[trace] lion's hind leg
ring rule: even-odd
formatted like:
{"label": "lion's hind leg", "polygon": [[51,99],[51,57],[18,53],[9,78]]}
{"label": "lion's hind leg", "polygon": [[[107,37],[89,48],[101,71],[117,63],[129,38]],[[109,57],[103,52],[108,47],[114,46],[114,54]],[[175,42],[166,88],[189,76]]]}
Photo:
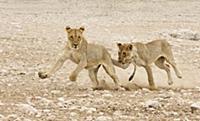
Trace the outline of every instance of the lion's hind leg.
{"label": "lion's hind leg", "polygon": [[170,70],[170,66],[169,65],[165,63],[165,59],[166,61],[165,57],[162,57],[158,58],[155,62],[155,64],[157,67],[166,71],[168,78],[168,84],[170,85],[174,84],[173,83]]}
{"label": "lion's hind leg", "polygon": [[176,65],[176,64],[172,51],[170,46],[166,46],[166,48],[164,52],[166,56],[167,54],[166,59],[166,60],[173,68],[177,77],[180,78],[182,78],[182,76]]}
{"label": "lion's hind leg", "polygon": [[173,68],[177,77],[180,78],[182,78],[181,72],[179,70],[176,65],[176,63],[174,59],[173,55],[170,57],[166,58],[166,60]]}

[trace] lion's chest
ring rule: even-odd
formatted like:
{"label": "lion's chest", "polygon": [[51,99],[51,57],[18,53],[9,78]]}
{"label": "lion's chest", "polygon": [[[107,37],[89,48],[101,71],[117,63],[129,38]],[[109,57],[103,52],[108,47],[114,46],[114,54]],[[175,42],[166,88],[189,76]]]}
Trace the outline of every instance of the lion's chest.
{"label": "lion's chest", "polygon": [[78,64],[80,62],[81,58],[81,54],[77,52],[73,52],[72,54],[71,52],[71,60],[76,63]]}

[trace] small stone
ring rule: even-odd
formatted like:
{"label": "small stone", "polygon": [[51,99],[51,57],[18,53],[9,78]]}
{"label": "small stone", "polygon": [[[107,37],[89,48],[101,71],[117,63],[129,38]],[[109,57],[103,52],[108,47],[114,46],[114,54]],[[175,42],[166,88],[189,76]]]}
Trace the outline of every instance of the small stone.
{"label": "small stone", "polygon": [[3,104],[0,100],[0,106],[3,106],[4,104],[4,102]]}
{"label": "small stone", "polygon": [[200,87],[198,86],[197,86],[194,88],[198,91],[200,91]]}
{"label": "small stone", "polygon": [[57,116],[51,115],[47,117],[47,121],[55,121],[56,117]]}
{"label": "small stone", "polygon": [[52,89],[51,94],[56,95],[62,94],[61,93],[61,91],[59,90],[53,90]]}
{"label": "small stone", "polygon": [[26,119],[26,118],[22,121],[31,121],[31,119]]}
{"label": "small stone", "polygon": [[104,112],[99,112],[99,115],[104,115]]}
{"label": "small stone", "polygon": [[31,121],[31,119],[26,118],[22,121]]}
{"label": "small stone", "polygon": [[36,118],[40,118],[42,115],[43,114],[39,113],[35,115]]}
{"label": "small stone", "polygon": [[92,121],[93,119],[93,117],[92,116],[88,116],[87,118],[86,116],[86,121]]}
{"label": "small stone", "polygon": [[131,121],[136,119],[132,116],[122,115],[118,117],[123,120],[131,120]]}
{"label": "small stone", "polygon": [[17,104],[18,108],[25,113],[27,113],[29,115],[36,115],[38,112],[38,110],[32,106],[28,104]]}
{"label": "small stone", "polygon": [[1,114],[0,115],[0,121],[5,119],[5,116]]}
{"label": "small stone", "polygon": [[70,115],[70,117],[74,117],[74,118],[78,117],[78,114],[75,112],[71,112]]}
{"label": "small stone", "polygon": [[44,109],[43,112],[46,113],[50,113],[52,111],[48,109]]}
{"label": "small stone", "polygon": [[147,88],[142,88],[142,91],[147,92],[152,92]]}
{"label": "small stone", "polygon": [[88,108],[84,106],[83,106],[80,108],[80,112],[86,112],[84,111],[88,110]]}
{"label": "small stone", "polygon": [[122,115],[122,112],[120,111],[115,111],[113,114],[113,115],[118,116]]}
{"label": "small stone", "polygon": [[13,85],[10,83],[8,83],[7,86],[10,87]]}
{"label": "small stone", "polygon": [[69,107],[69,110],[72,111],[76,110],[76,111],[80,109],[80,106],[73,106]]}
{"label": "small stone", "polygon": [[87,110],[87,114],[91,114],[95,112],[96,112],[96,108],[88,108]]}
{"label": "small stone", "polygon": [[194,113],[194,111],[199,110],[200,110],[200,102],[196,102],[198,103],[193,103],[191,106],[191,112]]}
{"label": "small stone", "polygon": [[97,117],[96,121],[112,121],[112,118],[108,116],[101,116]]}
{"label": "small stone", "polygon": [[114,98],[113,97],[113,95],[111,94],[103,94],[102,97],[108,99]]}
{"label": "small stone", "polygon": [[145,102],[145,107],[148,108],[156,108],[154,109],[161,107],[161,104],[157,101],[149,100]]}
{"label": "small stone", "polygon": [[6,120],[7,121],[13,121],[17,119],[19,117],[15,114],[11,114],[9,115],[5,118]]}
{"label": "small stone", "polygon": [[65,99],[62,97],[61,97],[57,99],[59,100],[57,101],[64,102],[65,102]]}

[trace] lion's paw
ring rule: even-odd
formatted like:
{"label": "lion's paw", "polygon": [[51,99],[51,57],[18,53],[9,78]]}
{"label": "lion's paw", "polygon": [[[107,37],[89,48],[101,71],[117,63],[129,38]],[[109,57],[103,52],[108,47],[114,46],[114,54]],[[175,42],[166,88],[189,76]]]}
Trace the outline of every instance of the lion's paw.
{"label": "lion's paw", "polygon": [[70,81],[76,81],[77,76],[75,74],[71,74],[69,77]]}

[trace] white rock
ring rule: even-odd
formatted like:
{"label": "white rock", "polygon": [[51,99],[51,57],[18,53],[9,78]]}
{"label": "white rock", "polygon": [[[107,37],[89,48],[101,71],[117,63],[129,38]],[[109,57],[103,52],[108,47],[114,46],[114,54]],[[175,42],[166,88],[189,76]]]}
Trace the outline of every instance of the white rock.
{"label": "white rock", "polygon": [[196,86],[195,89],[199,91],[200,91],[200,87],[198,86]]}
{"label": "white rock", "polygon": [[5,118],[6,120],[7,121],[13,121],[19,117],[15,114],[11,114],[9,115]]}
{"label": "white rock", "polygon": [[53,90],[50,92],[54,95],[58,95],[61,94],[61,91],[59,90]]}
{"label": "white rock", "polygon": [[2,101],[0,99],[0,106],[3,106],[5,104],[1,102]]}
{"label": "white rock", "polygon": [[26,118],[22,121],[33,121],[30,119],[26,119]]}
{"label": "white rock", "polygon": [[112,121],[112,118],[108,116],[101,116],[97,117],[96,121]]}
{"label": "white rock", "polygon": [[0,115],[0,121],[5,119],[5,116],[1,114]]}
{"label": "white rock", "polygon": [[114,98],[113,97],[113,95],[111,94],[103,94],[102,97],[108,99]]}
{"label": "white rock", "polygon": [[48,109],[44,109],[42,112],[46,113],[50,113],[52,111]]}
{"label": "white rock", "polygon": [[69,107],[70,112],[71,111],[75,110],[79,110],[80,108],[80,106],[73,106]]}
{"label": "white rock", "polygon": [[80,112],[84,112],[88,110],[88,108],[84,106],[83,105],[80,109]]}
{"label": "white rock", "polygon": [[149,100],[145,102],[145,107],[148,108],[157,108],[161,107],[161,104],[157,101]]}
{"label": "white rock", "polygon": [[48,106],[54,103],[52,101],[48,99],[43,97],[38,96],[34,98],[37,100],[38,100],[38,101],[41,105]]}
{"label": "white rock", "polygon": [[73,117],[77,115],[77,113],[73,112],[71,112],[70,115],[71,116]]}
{"label": "white rock", "polygon": [[104,115],[104,112],[99,112],[99,115]]}
{"label": "white rock", "polygon": [[38,112],[38,110],[32,106],[28,104],[17,104],[18,108],[25,113],[27,113],[29,115],[36,115]]}
{"label": "white rock", "polygon": [[88,116],[87,118],[86,116],[86,121],[92,121],[93,119],[93,117],[92,116]]}
{"label": "white rock", "polygon": [[57,116],[51,115],[47,117],[47,121],[55,121],[56,117]]}
{"label": "white rock", "polygon": [[194,103],[191,105],[191,109],[193,113],[195,110],[200,110],[200,102],[196,102],[198,103]]}
{"label": "white rock", "polygon": [[95,112],[96,112],[96,108],[88,108],[87,110],[87,114],[91,114]]}
{"label": "white rock", "polygon": [[135,119],[133,116],[122,115],[118,117],[121,119],[124,120],[131,120],[131,121]]}
{"label": "white rock", "polygon": [[120,111],[116,111],[112,114],[115,116],[119,116],[122,115],[122,112]]}
{"label": "white rock", "polygon": [[34,116],[37,118],[40,118],[42,115],[42,113],[38,113]]}
{"label": "white rock", "polygon": [[142,91],[147,92],[152,92],[147,88],[142,88]]}
{"label": "white rock", "polygon": [[59,96],[58,101],[62,102],[66,102],[65,101],[64,97],[60,97]]}

